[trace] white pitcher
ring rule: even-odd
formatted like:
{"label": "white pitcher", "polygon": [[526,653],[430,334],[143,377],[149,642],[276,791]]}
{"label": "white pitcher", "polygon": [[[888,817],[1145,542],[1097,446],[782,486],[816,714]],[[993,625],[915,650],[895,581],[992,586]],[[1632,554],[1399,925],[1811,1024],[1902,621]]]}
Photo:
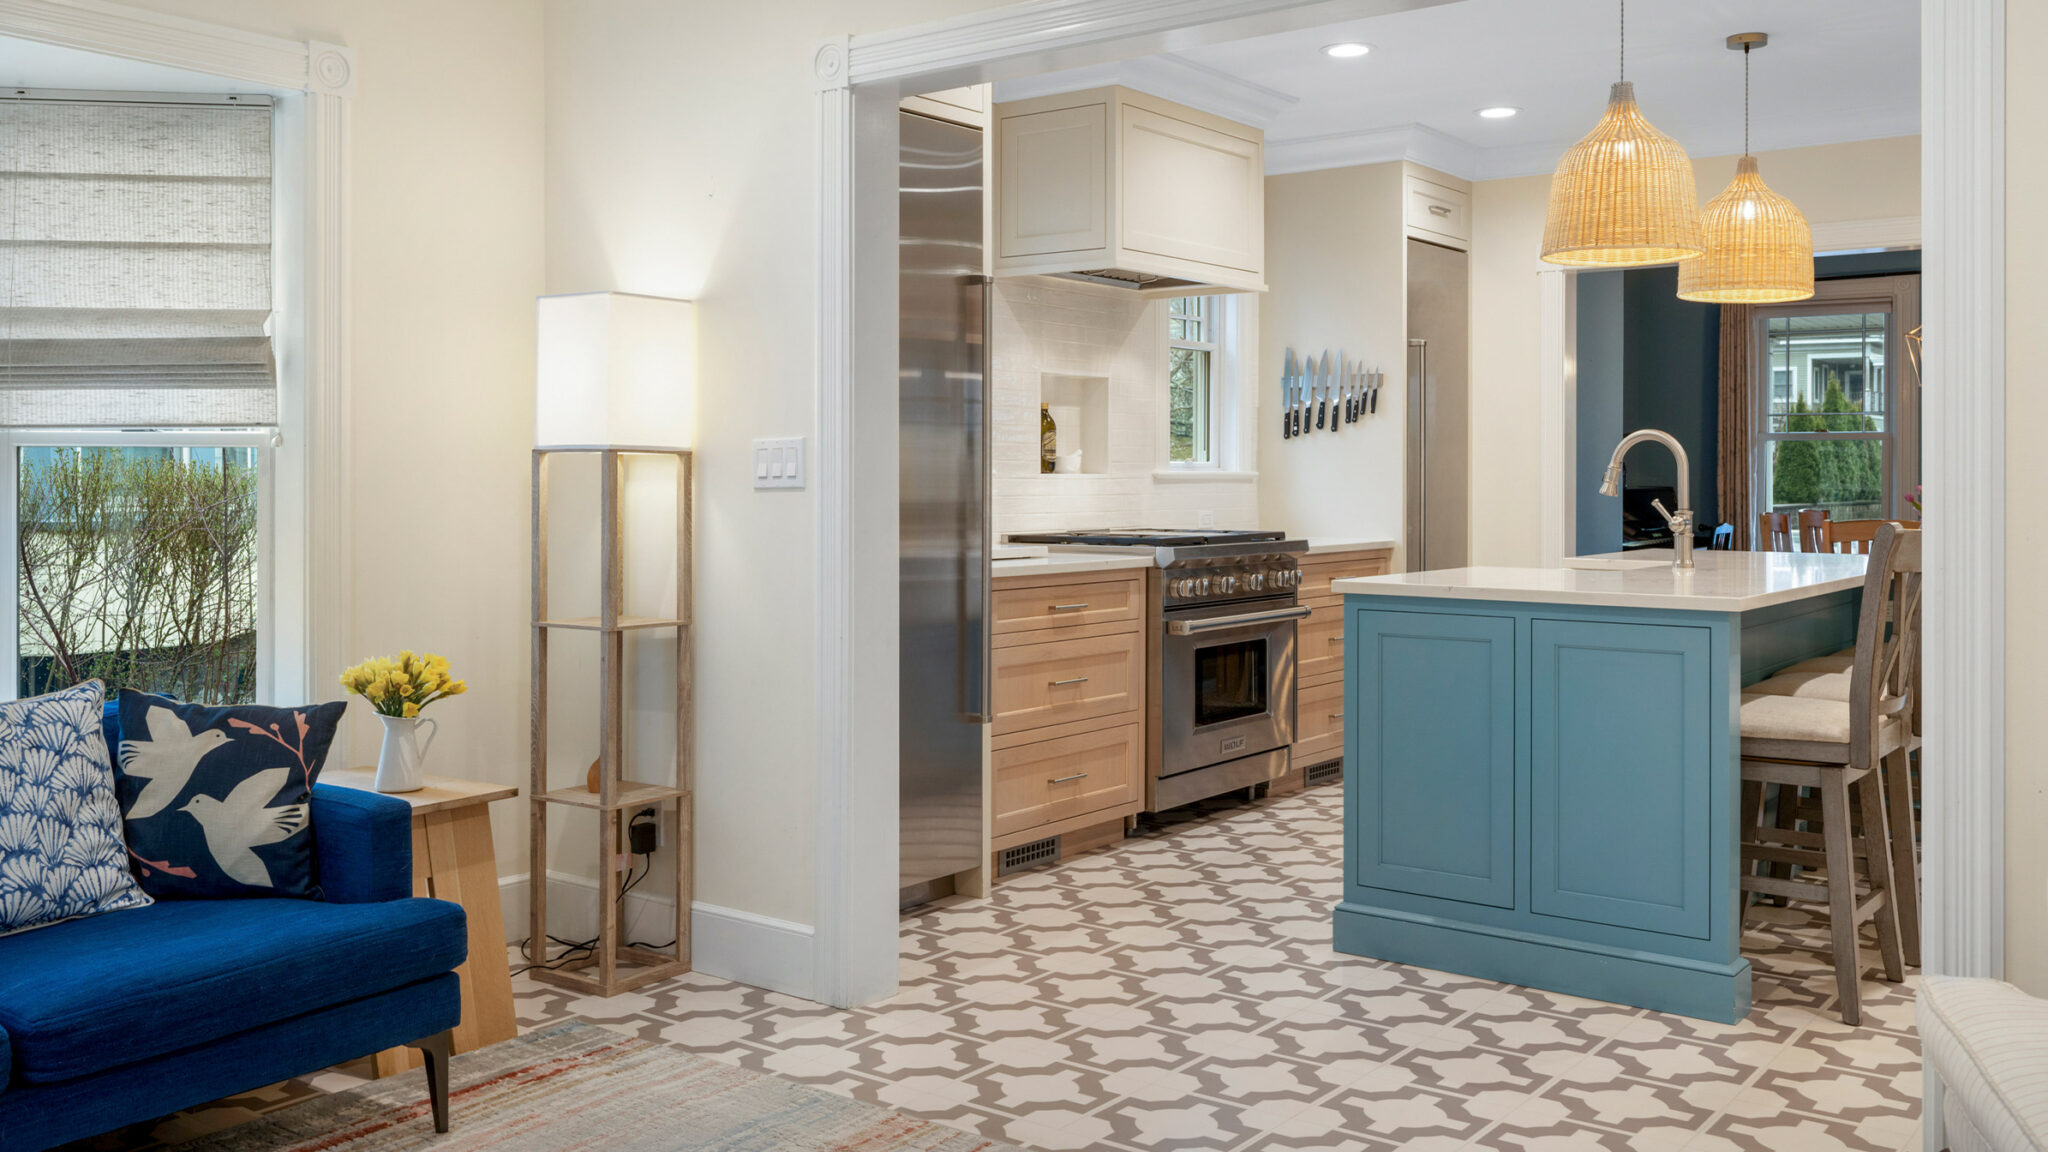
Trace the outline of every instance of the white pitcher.
{"label": "white pitcher", "polygon": [[[399,793],[415,791],[424,787],[423,759],[437,732],[437,722],[427,718],[391,716],[379,713],[377,718],[385,725],[375,780],[376,791],[387,793]],[[418,728],[423,724],[429,727],[424,745],[419,741]]]}

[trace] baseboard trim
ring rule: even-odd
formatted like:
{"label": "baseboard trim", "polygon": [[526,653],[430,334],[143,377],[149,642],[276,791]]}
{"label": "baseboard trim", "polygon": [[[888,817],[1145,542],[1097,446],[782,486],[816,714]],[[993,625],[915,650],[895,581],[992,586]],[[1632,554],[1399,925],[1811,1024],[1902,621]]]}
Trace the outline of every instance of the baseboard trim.
{"label": "baseboard trim", "polygon": [[[813,927],[699,901],[693,904],[691,920],[693,970],[703,973],[807,999],[815,999],[815,944]],[[596,933],[597,885],[588,878],[550,872],[547,879],[552,934],[580,940]],[[675,902],[667,897],[635,893],[626,896],[624,913],[628,939],[665,943],[671,936]],[[503,876],[499,883],[508,944],[515,944],[527,936],[531,893],[530,875]]]}

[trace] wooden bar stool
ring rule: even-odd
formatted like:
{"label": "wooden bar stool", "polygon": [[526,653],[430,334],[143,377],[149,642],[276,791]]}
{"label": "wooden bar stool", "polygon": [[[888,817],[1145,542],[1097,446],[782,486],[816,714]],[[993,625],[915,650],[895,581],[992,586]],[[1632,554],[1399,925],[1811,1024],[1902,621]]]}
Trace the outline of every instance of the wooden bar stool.
{"label": "wooden bar stool", "polygon": [[1920,529],[1920,521],[1887,521],[1879,519],[1831,521],[1828,530],[1829,550],[1849,554],[1867,554],[1880,526],[1888,522],[1910,530]]}
{"label": "wooden bar stool", "polygon": [[[1905,608],[1904,650],[1895,674],[1899,680],[1886,691],[1911,698],[1911,711],[1903,746],[1883,758],[1881,773],[1892,853],[1892,866],[1905,960],[1911,967],[1921,964],[1919,817],[1915,787],[1916,759],[1922,746],[1922,718],[1920,601],[1922,573],[1917,569],[1917,554],[1899,557],[1896,563],[1903,574],[1886,609],[1885,626],[1889,629]],[[1743,689],[1747,694],[1796,696],[1845,702],[1851,698],[1854,648],[1797,663],[1768,679]],[[1802,797],[1789,787],[1780,795],[1777,815],[1780,828],[1792,828],[1802,821],[1817,825],[1822,816],[1817,799]],[[1876,531],[1863,532],[1865,522],[1881,527],[1888,522],[1836,521],[1837,544],[1854,553],[1865,536],[1874,544]],[[1917,535],[1918,523],[1889,522],[1902,531]],[[1848,543],[1839,536],[1840,528],[1856,525]],[[1789,869],[1774,870],[1780,877],[1789,875]]]}
{"label": "wooden bar stool", "polygon": [[[1828,910],[1841,1013],[1846,1023],[1860,1024],[1858,926],[1866,920],[1875,922],[1885,978],[1896,983],[1904,978],[1904,951],[1892,867],[1892,843],[1881,784],[1883,762],[1907,748],[1911,715],[1909,636],[1915,634],[1919,608],[1920,534],[1885,526],[1879,532],[1870,553],[1847,700],[1749,689],[1742,694],[1742,890],[1824,904]],[[1819,795],[1820,831],[1766,825],[1762,797],[1765,784],[1785,789],[1813,788]],[[1824,879],[1755,874],[1758,865],[1790,865],[1826,871]]]}
{"label": "wooden bar stool", "polygon": [[1793,539],[1794,530],[1791,515],[1780,512],[1759,513],[1756,540],[1756,550],[1764,551],[1787,552],[1794,550]]}
{"label": "wooden bar stool", "polygon": [[1798,515],[1799,550],[1811,553],[1833,552],[1831,513],[1825,509],[1802,509]]}

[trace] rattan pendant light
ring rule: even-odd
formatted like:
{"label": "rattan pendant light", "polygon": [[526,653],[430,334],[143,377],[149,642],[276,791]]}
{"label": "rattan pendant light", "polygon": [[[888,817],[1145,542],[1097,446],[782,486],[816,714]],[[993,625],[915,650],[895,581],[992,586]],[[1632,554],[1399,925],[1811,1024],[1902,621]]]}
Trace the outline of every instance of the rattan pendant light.
{"label": "rattan pendant light", "polygon": [[1810,225],[1796,206],[1764,184],[1749,148],[1749,52],[1768,43],[1765,33],[1743,33],[1728,37],[1728,48],[1744,51],[1745,148],[1732,183],[1708,204],[1701,215],[1707,251],[1701,258],[1681,264],[1677,296],[1688,301],[1728,304],[1776,303],[1808,299],[1814,295],[1814,260]]}
{"label": "rattan pendant light", "polygon": [[1621,267],[1649,265],[1695,259],[1704,249],[1692,162],[1677,142],[1651,125],[1636,104],[1632,85],[1625,77],[1625,4],[1623,0],[1623,77],[1612,86],[1608,108],[1595,128],[1563,156],[1552,180],[1542,254],[1544,261],[1570,266]]}

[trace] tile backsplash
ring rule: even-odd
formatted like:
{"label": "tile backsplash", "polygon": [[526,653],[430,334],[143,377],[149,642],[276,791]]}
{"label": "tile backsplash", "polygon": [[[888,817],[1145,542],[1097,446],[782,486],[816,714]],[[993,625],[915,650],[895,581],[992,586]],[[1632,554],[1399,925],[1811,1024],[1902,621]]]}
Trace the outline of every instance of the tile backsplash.
{"label": "tile backsplash", "polygon": [[[993,526],[999,539],[1005,533],[1112,527],[1198,527],[1205,512],[1217,528],[1257,527],[1257,487],[1249,469],[1213,479],[1157,478],[1154,471],[1163,468],[1165,378],[1164,300],[1149,300],[1124,290],[1041,277],[997,279],[994,311]],[[1053,402],[1062,454],[1089,445],[1080,473],[1046,475],[1040,472],[1040,399]],[[1244,433],[1254,405],[1244,400],[1248,388],[1238,391],[1240,418],[1224,422],[1245,443],[1256,442]],[[1106,429],[1084,423],[1106,419]]]}

